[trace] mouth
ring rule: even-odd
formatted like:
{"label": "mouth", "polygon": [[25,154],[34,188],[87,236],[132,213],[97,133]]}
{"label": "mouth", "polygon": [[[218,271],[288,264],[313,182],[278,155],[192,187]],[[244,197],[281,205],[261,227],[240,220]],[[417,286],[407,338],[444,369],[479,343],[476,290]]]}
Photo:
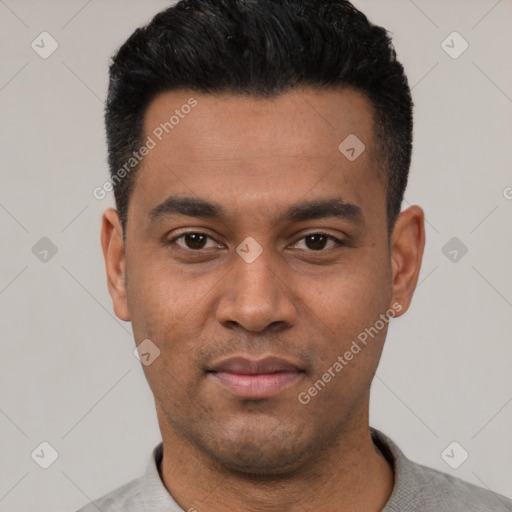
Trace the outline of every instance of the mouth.
{"label": "mouth", "polygon": [[220,362],[208,370],[208,374],[213,378],[225,389],[237,397],[247,399],[260,399],[269,398],[278,394],[294,384],[303,377],[305,371],[297,366],[283,359],[272,357],[256,360],[244,357],[233,357]]}

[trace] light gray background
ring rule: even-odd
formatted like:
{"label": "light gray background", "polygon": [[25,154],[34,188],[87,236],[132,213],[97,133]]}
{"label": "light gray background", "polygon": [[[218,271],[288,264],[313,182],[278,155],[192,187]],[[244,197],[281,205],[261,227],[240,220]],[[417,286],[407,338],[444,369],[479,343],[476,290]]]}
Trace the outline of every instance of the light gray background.
{"label": "light gray background", "polygon": [[[2,249],[0,280],[1,341],[0,376],[0,510],[4,512],[73,510],[142,473],[151,449],[160,440],[152,396],[135,356],[130,325],[114,317],[107,289],[99,241],[100,215],[113,199],[95,200],[91,191],[107,179],[103,116],[109,55],[138,27],[169,4],[163,1],[28,1],[0,0],[1,38],[0,52],[1,166],[0,214]],[[410,458],[512,497],[512,389],[511,385],[512,277],[511,267],[512,157],[511,1],[376,0],[355,2],[373,21],[393,31],[396,49],[408,73],[415,103],[415,145],[407,203],[422,205],[427,214],[427,246],[418,288],[409,314],[392,322],[383,358],[374,382],[371,411],[372,424],[393,438]],[[449,468],[440,454],[454,439],[469,452],[469,458],[456,470]],[[58,459],[45,471],[29,455],[44,440],[58,450]],[[452,59],[440,45],[453,30],[459,32],[470,46],[458,59]],[[42,59],[30,46],[42,31],[48,31],[60,46],[48,59]],[[467,254],[454,264],[441,249],[455,235],[469,248]],[[59,249],[45,264],[32,253],[32,246],[47,236]]]}

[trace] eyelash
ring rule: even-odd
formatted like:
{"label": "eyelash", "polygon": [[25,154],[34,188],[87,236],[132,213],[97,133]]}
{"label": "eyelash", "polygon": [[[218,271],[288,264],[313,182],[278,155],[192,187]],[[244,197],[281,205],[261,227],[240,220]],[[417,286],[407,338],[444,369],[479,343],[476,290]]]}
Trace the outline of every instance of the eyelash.
{"label": "eyelash", "polygon": [[[337,247],[344,246],[346,245],[346,242],[326,233],[322,232],[311,232],[304,235],[295,242],[294,245],[300,241],[310,236],[315,235],[320,235],[325,237],[329,240],[334,241],[337,245]],[[172,239],[167,242],[166,241],[166,245],[170,245],[175,243],[178,240],[188,235],[193,234],[203,235],[212,240],[215,239],[206,233],[198,231],[187,231]],[[186,251],[198,253],[202,252],[205,249],[190,249],[179,245],[177,246]],[[329,248],[325,248],[317,250],[306,249],[308,252],[317,253],[325,252],[336,247]]]}

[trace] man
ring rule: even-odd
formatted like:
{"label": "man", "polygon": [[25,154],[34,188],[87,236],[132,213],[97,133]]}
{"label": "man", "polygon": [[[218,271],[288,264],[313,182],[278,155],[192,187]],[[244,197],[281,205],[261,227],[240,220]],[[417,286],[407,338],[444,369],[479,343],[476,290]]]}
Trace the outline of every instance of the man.
{"label": "man", "polygon": [[423,211],[417,205],[400,212],[410,164],[412,141],[412,102],[408,83],[385,30],[369,23],[365,16],[344,0],[183,0],[134,33],[112,59],[106,114],[109,161],[117,208],[105,210],[101,235],[109,288],[117,317],[131,322],[143,369],[154,396],[163,443],[154,449],[145,475],[80,510],[125,511],[405,511],[511,511],[509,499],[409,461],[389,438],[369,426],[369,394],[390,320],[407,312],[418,279],[425,240]]}

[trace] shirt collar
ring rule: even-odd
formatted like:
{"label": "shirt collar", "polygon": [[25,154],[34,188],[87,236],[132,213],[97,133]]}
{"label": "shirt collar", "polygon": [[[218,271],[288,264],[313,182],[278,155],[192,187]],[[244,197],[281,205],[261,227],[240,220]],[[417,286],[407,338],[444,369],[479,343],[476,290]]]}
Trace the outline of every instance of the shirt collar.
{"label": "shirt collar", "polygon": [[425,483],[421,478],[421,475],[419,470],[420,466],[409,460],[393,441],[388,437],[378,430],[370,427],[371,436],[374,443],[392,467],[394,474],[394,484],[392,493],[381,512],[401,512],[408,509],[414,507],[415,510],[423,510],[426,506],[422,489]]}
{"label": "shirt collar", "polygon": [[146,470],[144,477],[143,490],[141,498],[144,506],[144,512],[153,512],[157,510],[164,512],[183,512],[183,509],[179,507],[163,484],[159,470],[163,455],[163,444],[161,441],[153,450],[149,461]]}

